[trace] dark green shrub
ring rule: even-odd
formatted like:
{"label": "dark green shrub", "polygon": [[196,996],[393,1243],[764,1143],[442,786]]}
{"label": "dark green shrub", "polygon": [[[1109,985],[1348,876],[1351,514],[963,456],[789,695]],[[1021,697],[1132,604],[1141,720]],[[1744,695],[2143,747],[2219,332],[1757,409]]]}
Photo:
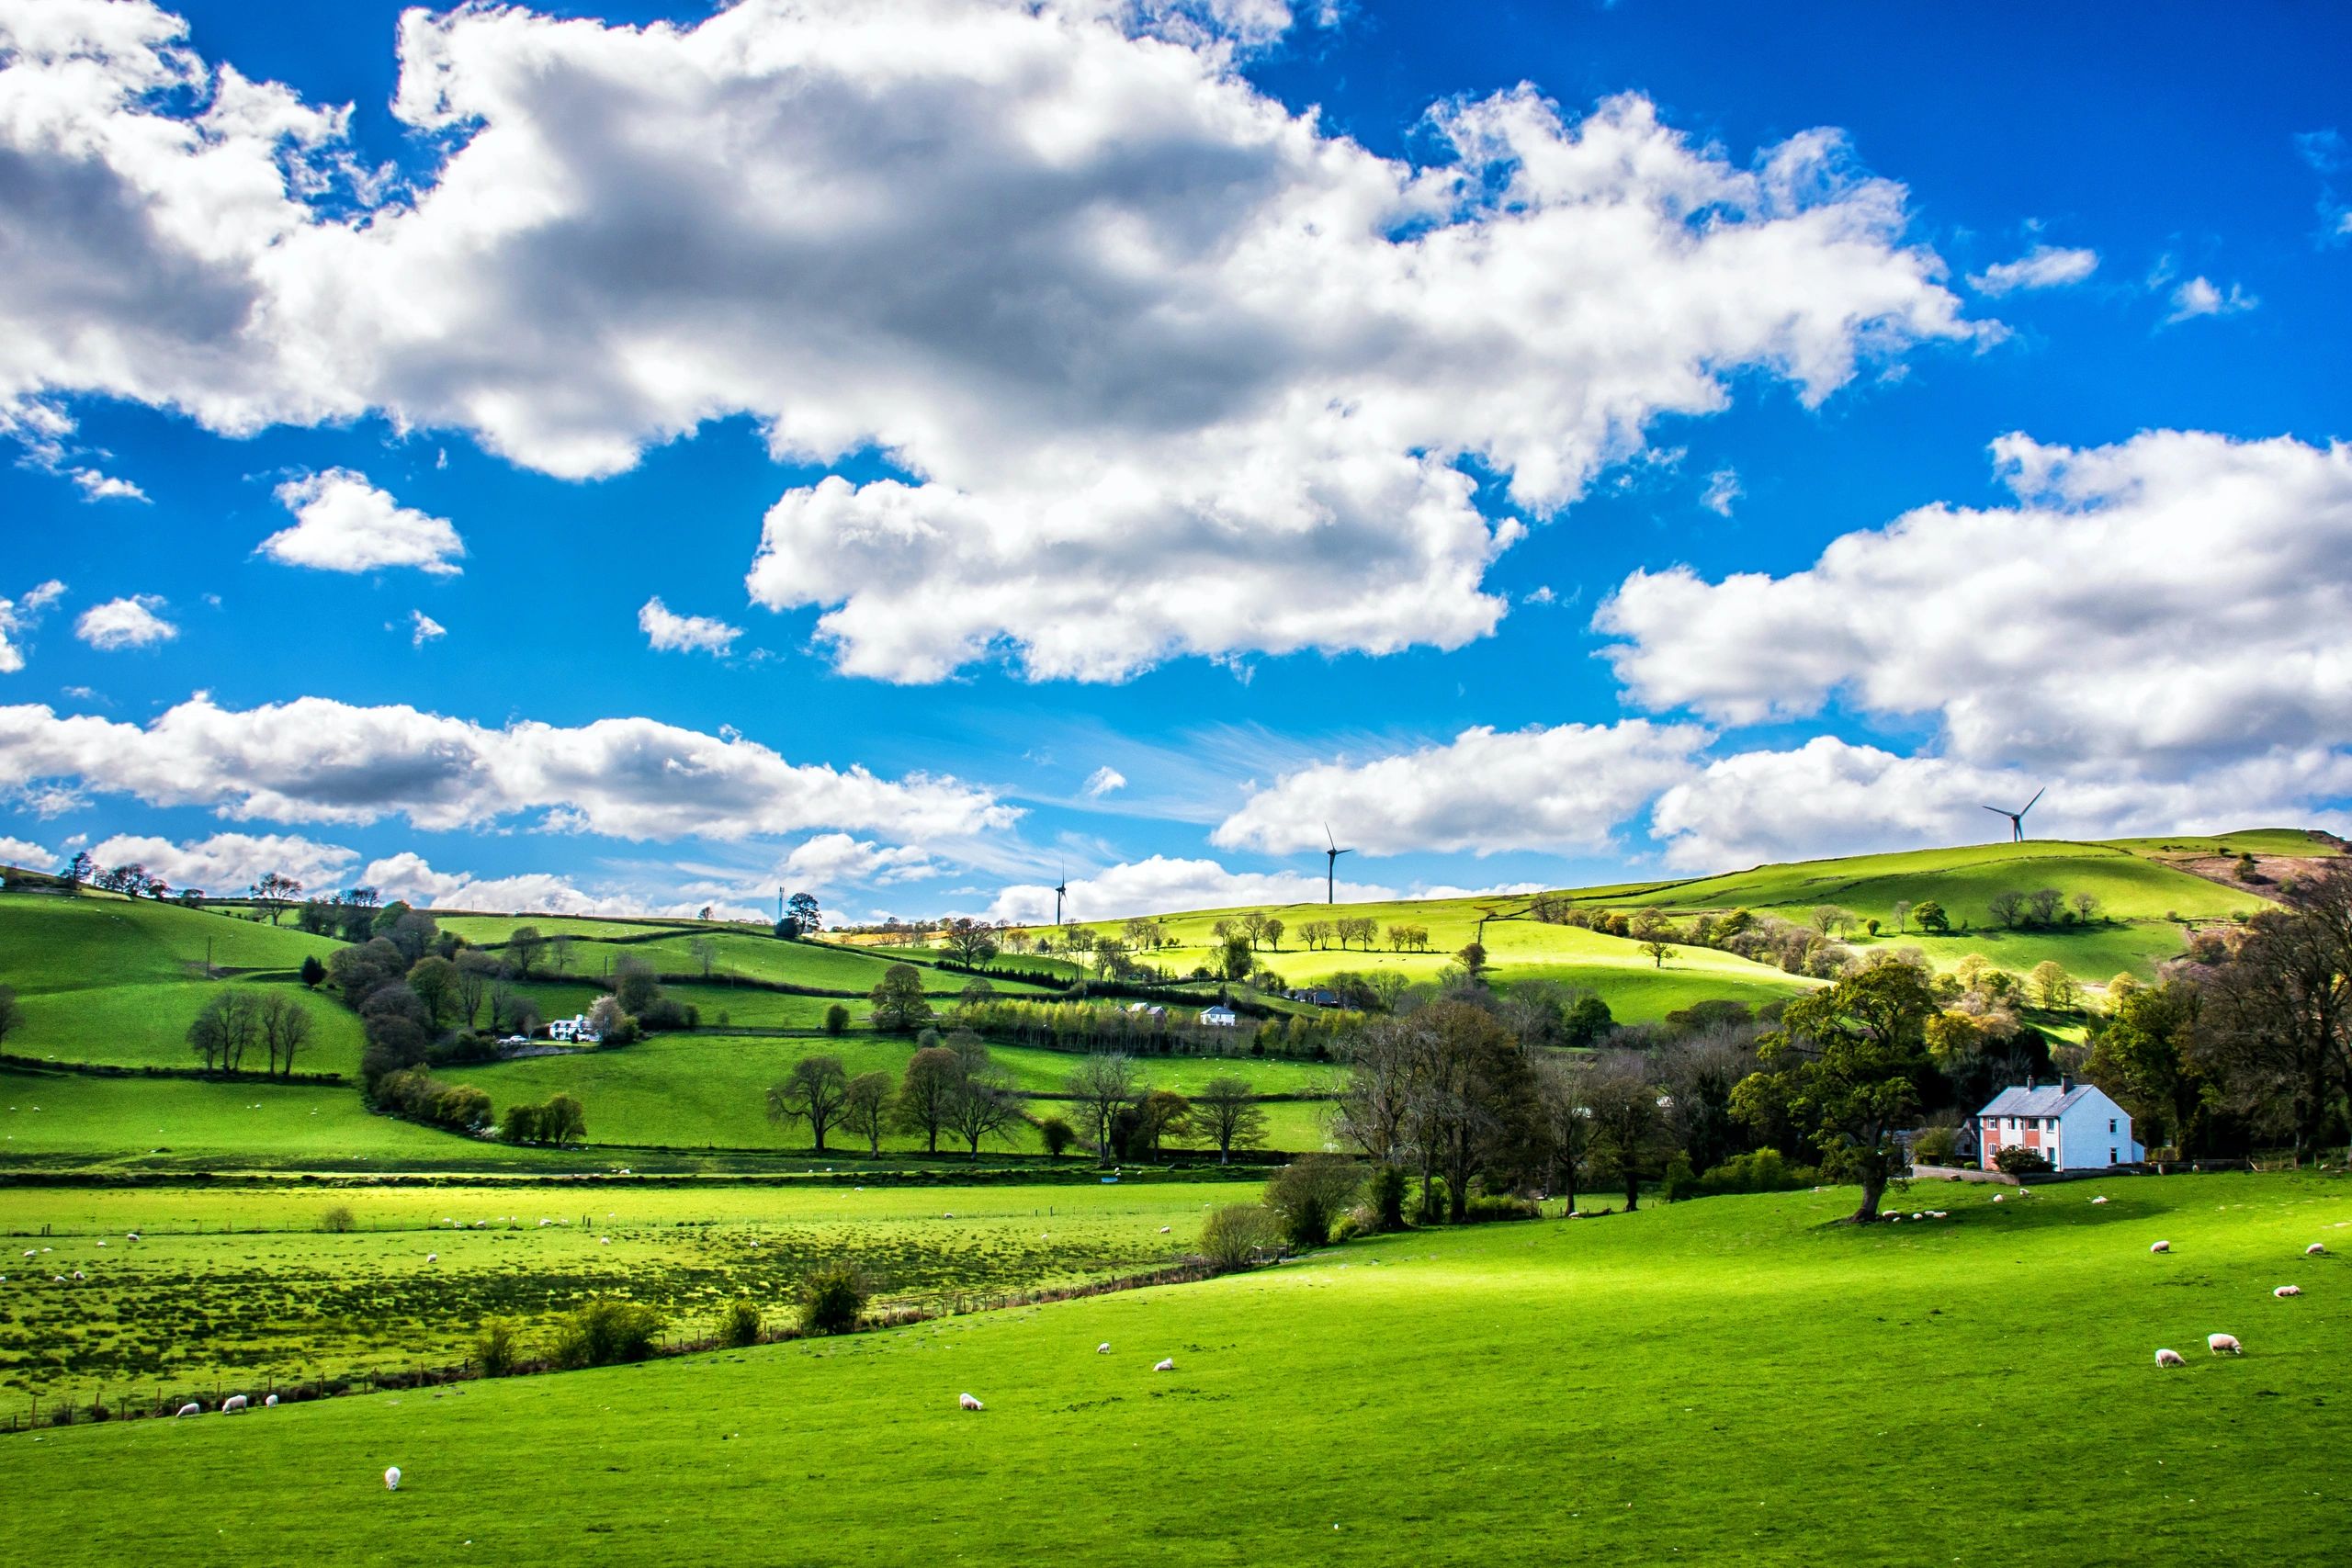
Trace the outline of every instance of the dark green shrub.
{"label": "dark green shrub", "polygon": [[550,1348],[550,1361],[560,1369],[573,1370],[641,1360],[650,1354],[663,1322],[652,1309],[634,1302],[602,1297],[586,1303],[559,1321]]}
{"label": "dark green shrub", "polygon": [[514,1318],[492,1317],[482,1323],[476,1337],[474,1354],[485,1377],[503,1377],[514,1370],[518,1356],[516,1326]]}
{"label": "dark green shrub", "polygon": [[1037,1127],[1044,1145],[1050,1157],[1057,1158],[1077,1141],[1077,1134],[1068,1122],[1057,1116],[1048,1116],[1039,1121]]}
{"label": "dark green shrub", "polygon": [[811,1334],[831,1335],[851,1332],[857,1326],[870,1292],[866,1280],[855,1265],[846,1260],[839,1260],[813,1269],[802,1279],[799,1294],[804,1330]]}
{"label": "dark green shrub", "polygon": [[1408,1186],[1408,1178],[1402,1168],[1392,1166],[1383,1166],[1374,1171],[1369,1182],[1369,1199],[1380,1229],[1384,1231],[1401,1230],[1404,1226],[1404,1206]]}
{"label": "dark green shrub", "polygon": [[1330,1227],[1355,1201],[1364,1181],[1362,1168],[1340,1156],[1313,1154],[1284,1167],[1269,1181],[1264,1203],[1279,1217],[1286,1239],[1295,1247],[1315,1247],[1328,1244]]}
{"label": "dark green shrub", "polygon": [[1777,1149],[1768,1147],[1731,1159],[1706,1171],[1698,1180],[1694,1196],[1704,1196],[1793,1190],[1814,1185],[1820,1175],[1815,1168],[1790,1165]]}
{"label": "dark green shrub", "polygon": [[1686,1155],[1678,1153],[1670,1158],[1661,1178],[1663,1196],[1668,1202],[1677,1202],[1700,1195],[1699,1179]]}
{"label": "dark green shrub", "polygon": [[2007,1145],[1995,1154],[1995,1166],[2005,1174],[2018,1175],[2048,1171],[2052,1168],[2041,1151],[2020,1145]]}
{"label": "dark green shrub", "polygon": [[761,1314],[756,1304],[747,1298],[739,1298],[724,1308],[720,1314],[718,1337],[722,1344],[735,1348],[759,1344],[763,1325]]}
{"label": "dark green shrub", "polygon": [[1482,1223],[1535,1219],[1541,1217],[1540,1208],[1532,1201],[1510,1195],[1475,1193],[1465,1203],[1464,1220],[1469,1223]]}
{"label": "dark green shrub", "polygon": [[1208,1266],[1221,1273],[1248,1268],[1280,1251],[1283,1230],[1275,1215],[1264,1204],[1230,1204],[1216,1210],[1204,1220],[1196,1248]]}
{"label": "dark green shrub", "polygon": [[848,1009],[841,1003],[835,1002],[827,1008],[823,1020],[823,1027],[826,1033],[837,1037],[844,1033],[849,1026],[851,1016]]}

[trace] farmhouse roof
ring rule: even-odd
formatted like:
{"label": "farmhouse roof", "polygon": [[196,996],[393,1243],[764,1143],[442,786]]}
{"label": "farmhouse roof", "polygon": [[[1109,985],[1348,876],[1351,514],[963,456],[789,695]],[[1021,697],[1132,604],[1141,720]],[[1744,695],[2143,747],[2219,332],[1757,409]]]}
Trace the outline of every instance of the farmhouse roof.
{"label": "farmhouse roof", "polygon": [[1979,1116],[2015,1115],[2048,1117],[2061,1115],[2095,1091],[2095,1086],[2063,1081],[2060,1085],[2036,1087],[2031,1085],[2007,1087],[1980,1111]]}

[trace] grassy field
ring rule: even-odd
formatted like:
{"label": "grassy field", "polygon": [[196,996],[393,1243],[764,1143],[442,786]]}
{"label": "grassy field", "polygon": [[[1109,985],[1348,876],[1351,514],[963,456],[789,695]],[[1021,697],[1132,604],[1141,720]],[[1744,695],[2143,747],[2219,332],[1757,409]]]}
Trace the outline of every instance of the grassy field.
{"label": "grassy field", "polygon": [[[1951,1220],[1855,1230],[1822,1223],[1851,1205],[1848,1191],[1712,1200],[1608,1219],[1396,1235],[1227,1280],[629,1368],[292,1406],[243,1418],[85,1426],[0,1442],[12,1531],[51,1562],[122,1562],[169,1539],[182,1559],[225,1561],[262,1540],[294,1540],[315,1563],[708,1560],[844,1563],[1156,1559],[1198,1563],[1905,1562],[2030,1555],[2051,1562],[2331,1562],[2350,1540],[2337,1459],[2352,1434],[2340,1363],[2352,1326],[2352,1263],[2301,1255],[2311,1240],[2346,1247],[2352,1193],[2341,1179],[2212,1176],[2068,1184],[1996,1206],[1985,1189],[1939,1185],[1908,1200],[1950,1209]],[[2244,1359],[2209,1358],[2200,1337],[2222,1329],[2244,1339]],[[2150,1364],[2158,1345],[2190,1356],[2177,1372]]]}
{"label": "grassy field", "polygon": [[[854,1259],[888,1305],[1093,1279],[1159,1265],[1191,1246],[1205,1206],[1255,1195],[1254,1184],[1128,1183],[973,1189],[611,1187],[584,1191],[543,1184],[409,1190],[35,1190],[1,1192],[0,1389],[85,1402],[103,1385],[125,1393],[288,1382],[311,1377],[462,1361],[482,1317],[504,1314],[525,1322],[526,1343],[552,1316],[594,1295],[622,1295],[656,1307],[682,1335],[706,1333],[721,1304],[742,1296],[783,1314],[801,1275],[820,1260]],[[352,1209],[355,1230],[322,1233],[319,1218],[333,1204]]]}
{"label": "grassy field", "polygon": [[[914,1048],[910,1041],[865,1035],[842,1039],[698,1036],[661,1036],[622,1050],[447,1069],[444,1076],[481,1088],[499,1104],[538,1101],[558,1091],[572,1093],[587,1107],[590,1143],[807,1148],[806,1125],[777,1129],[764,1120],[763,1092],[802,1057],[820,1054],[838,1056],[852,1075],[876,1070],[899,1075]],[[1261,1093],[1315,1094],[1328,1091],[1333,1069],[1300,1062],[1154,1056],[1138,1062],[1141,1077],[1153,1087],[1188,1092],[1225,1072],[1245,1077]],[[1070,1053],[992,1045],[991,1058],[1018,1089],[1057,1093],[1080,1063]],[[1295,1150],[1322,1147],[1321,1105],[1293,1102],[1266,1105],[1276,1146]],[[1036,1134],[1023,1127],[1008,1140],[988,1139],[982,1149],[1037,1153]],[[922,1146],[912,1134],[895,1134],[885,1140],[885,1149],[911,1152]],[[1033,1101],[1031,1111],[1076,1118],[1070,1108]],[[836,1149],[865,1146],[836,1129],[829,1140]]]}

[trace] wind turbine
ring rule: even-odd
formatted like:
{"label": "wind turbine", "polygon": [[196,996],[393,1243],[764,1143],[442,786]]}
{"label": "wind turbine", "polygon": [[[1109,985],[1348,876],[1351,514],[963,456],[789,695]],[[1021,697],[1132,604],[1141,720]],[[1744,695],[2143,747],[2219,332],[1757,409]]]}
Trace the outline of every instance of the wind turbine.
{"label": "wind turbine", "polygon": [[2046,791],[2046,784],[2022,807],[2013,812],[2000,807],[1987,806],[1983,808],[2008,818],[2012,824],[2012,841],[2023,841],[2025,838],[2022,829],[2022,823],[2025,816]]}
{"label": "wind turbine", "polygon": [[1351,849],[1338,848],[1327,822],[1327,905],[1335,904],[1336,874],[1336,861],[1339,856],[1354,852]]}
{"label": "wind turbine", "polygon": [[1063,922],[1063,908],[1067,891],[1066,863],[1063,863],[1058,873],[1059,879],[1054,889],[1057,899],[1057,909],[1055,922],[1057,929]]}

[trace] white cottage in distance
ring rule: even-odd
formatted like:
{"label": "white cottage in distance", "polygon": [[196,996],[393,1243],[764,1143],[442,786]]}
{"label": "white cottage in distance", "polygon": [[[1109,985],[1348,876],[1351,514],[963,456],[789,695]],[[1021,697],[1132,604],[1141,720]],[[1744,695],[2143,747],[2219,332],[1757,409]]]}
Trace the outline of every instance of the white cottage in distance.
{"label": "white cottage in distance", "polygon": [[2133,1140],[2131,1115],[2096,1085],[2076,1083],[2071,1077],[2062,1077],[2056,1086],[2038,1086],[2030,1077],[2025,1086],[2006,1088],[1981,1110],[1976,1119],[1982,1168],[1997,1169],[1995,1156],[2002,1147],[2018,1145],[2040,1151],[2056,1170],[2097,1169],[2143,1160],[2144,1150]]}

